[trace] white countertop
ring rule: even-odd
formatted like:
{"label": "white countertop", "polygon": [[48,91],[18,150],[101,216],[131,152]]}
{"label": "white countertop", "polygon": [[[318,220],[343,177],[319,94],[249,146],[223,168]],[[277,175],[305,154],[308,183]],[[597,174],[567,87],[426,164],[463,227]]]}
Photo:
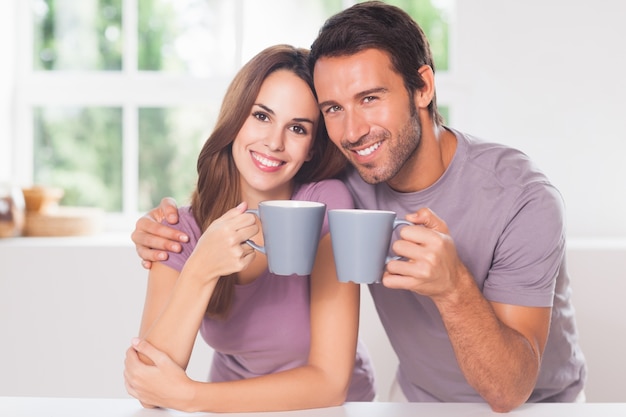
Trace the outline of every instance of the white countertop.
{"label": "white countertop", "polygon": [[[13,417],[154,417],[207,416],[213,414],[205,413],[190,414],[177,411],[160,409],[143,409],[135,399],[61,398],[19,397],[0,397],[0,416]],[[493,413],[486,404],[454,403],[394,403],[382,402],[360,403],[354,402],[338,407],[287,412],[255,413],[230,413],[225,415],[229,417],[246,416],[315,417],[462,417],[501,416],[505,414]],[[626,403],[545,403],[543,404],[525,404],[505,415],[515,417],[626,417]]]}

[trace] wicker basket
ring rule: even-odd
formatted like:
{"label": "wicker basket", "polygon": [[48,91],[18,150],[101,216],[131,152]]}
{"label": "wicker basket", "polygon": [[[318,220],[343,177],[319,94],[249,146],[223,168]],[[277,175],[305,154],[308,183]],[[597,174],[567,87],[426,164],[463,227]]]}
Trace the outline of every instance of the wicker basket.
{"label": "wicker basket", "polygon": [[104,214],[103,210],[98,208],[78,207],[59,206],[50,209],[45,212],[27,212],[24,230],[24,236],[40,236],[44,237],[61,236],[79,236],[92,235],[101,232],[103,228]]}

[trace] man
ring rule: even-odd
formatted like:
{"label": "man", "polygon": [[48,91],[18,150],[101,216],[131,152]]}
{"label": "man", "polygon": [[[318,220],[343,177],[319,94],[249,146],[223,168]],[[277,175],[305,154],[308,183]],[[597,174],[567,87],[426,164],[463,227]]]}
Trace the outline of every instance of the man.
{"label": "man", "polygon": [[[562,197],[543,174],[521,152],[444,127],[436,105],[433,62],[428,43],[419,26],[401,9],[377,2],[354,5],[327,20],[311,48],[311,64],[320,107],[331,139],[353,165],[344,178],[359,208],[392,210],[417,225],[400,228],[400,237],[391,250],[405,259],[389,262],[381,285],[370,285],[370,290],[382,323],[400,362],[396,381],[409,401],[486,401],[494,411],[506,412],[527,401],[581,401],[587,368],[578,341],[565,262],[565,237]],[[158,260],[164,253],[147,248],[164,249],[170,247],[150,232],[173,238],[173,231],[164,232],[156,222],[172,210],[163,204],[138,222],[133,237],[143,260]]]}

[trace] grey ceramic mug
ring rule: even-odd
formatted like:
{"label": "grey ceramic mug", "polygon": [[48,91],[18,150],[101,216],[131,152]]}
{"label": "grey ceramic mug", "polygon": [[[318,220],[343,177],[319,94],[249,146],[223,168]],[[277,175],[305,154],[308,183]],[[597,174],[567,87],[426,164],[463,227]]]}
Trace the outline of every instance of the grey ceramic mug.
{"label": "grey ceramic mug", "polygon": [[390,260],[401,258],[388,256],[393,230],[400,225],[414,225],[409,221],[397,219],[394,211],[351,209],[338,209],[328,211],[332,247],[339,281],[369,284],[381,281],[385,266]]}
{"label": "grey ceramic mug", "polygon": [[264,246],[261,246],[250,240],[246,242],[260,252],[267,255],[269,272],[279,275],[309,275],[313,267],[317,251],[326,208],[324,203],[294,200],[270,200],[259,203],[258,209],[246,210],[260,217],[263,232]]}

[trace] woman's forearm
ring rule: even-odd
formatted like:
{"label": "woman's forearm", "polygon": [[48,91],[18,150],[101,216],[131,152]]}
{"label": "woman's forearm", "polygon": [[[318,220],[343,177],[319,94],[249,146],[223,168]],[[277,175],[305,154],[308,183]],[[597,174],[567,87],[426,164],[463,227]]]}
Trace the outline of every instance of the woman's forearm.
{"label": "woman's forearm", "polygon": [[216,279],[208,283],[199,279],[194,274],[183,269],[180,274],[163,309],[150,326],[143,329],[140,336],[144,338],[160,350],[166,353],[180,366],[185,370],[188,363],[198,331],[216,282]]}
{"label": "woman's forearm", "polygon": [[172,408],[178,409],[189,412],[246,412],[279,411],[336,406],[341,404],[345,401],[349,384],[349,379],[336,378],[336,373],[332,370],[320,368],[314,365],[306,365],[294,369],[253,378],[234,381],[214,383],[193,382],[191,400],[184,400],[178,404],[172,404]]}

